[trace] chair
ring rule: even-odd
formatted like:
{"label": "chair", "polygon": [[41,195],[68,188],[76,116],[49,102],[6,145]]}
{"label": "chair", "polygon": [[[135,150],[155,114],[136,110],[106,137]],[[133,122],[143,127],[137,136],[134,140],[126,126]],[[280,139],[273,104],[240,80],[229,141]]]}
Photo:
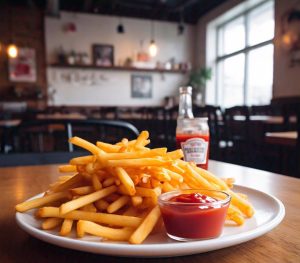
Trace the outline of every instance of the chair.
{"label": "chair", "polygon": [[98,140],[104,141],[110,143],[115,143],[125,137],[129,139],[134,139],[139,133],[137,129],[132,124],[122,121],[100,120],[38,120],[25,122],[13,129],[14,145],[14,152],[42,152],[65,151],[73,152],[73,146],[67,140],[73,136],[79,136],[92,142],[96,142]]}
{"label": "chair", "polygon": [[60,152],[38,153],[18,153],[0,154],[0,167],[23,166],[33,165],[48,164],[59,164],[68,163],[70,159],[74,158],[75,157],[87,155],[87,152],[77,151],[73,152]]}
{"label": "chair", "polygon": [[249,152],[251,152],[250,146],[249,133],[249,116],[250,118],[249,108],[246,106],[234,106],[236,107],[226,108],[224,115],[225,120],[226,140],[226,153],[227,161],[236,163],[241,164],[246,164],[249,160]]}
{"label": "chair", "polygon": [[171,150],[177,149],[176,148],[176,130],[178,114],[178,105],[176,105],[166,110],[165,115],[166,127],[166,131],[167,147]]}
{"label": "chair", "polygon": [[213,159],[222,160],[224,157],[224,150],[225,146],[224,135],[224,129],[223,114],[220,107],[211,105],[207,105],[202,107],[198,106],[194,106],[193,111],[195,117],[207,117],[208,119],[208,123],[210,131],[210,158]]}

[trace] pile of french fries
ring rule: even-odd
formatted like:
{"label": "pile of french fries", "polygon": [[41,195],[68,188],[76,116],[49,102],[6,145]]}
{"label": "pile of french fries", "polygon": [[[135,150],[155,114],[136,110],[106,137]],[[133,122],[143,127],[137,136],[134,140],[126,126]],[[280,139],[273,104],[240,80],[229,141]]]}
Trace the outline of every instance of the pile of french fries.
{"label": "pile of french fries", "polygon": [[69,164],[58,167],[63,174],[55,183],[50,186],[43,196],[16,205],[16,211],[23,212],[37,208],[36,217],[43,219],[42,229],[47,230],[60,227],[60,235],[65,236],[69,235],[75,223],[78,238],[88,234],[98,236],[105,240],[127,241],[133,244],[141,244],[151,232],[158,231],[162,223],[160,211],[158,204],[158,196],[162,193],[178,189],[205,189],[222,190],[230,194],[232,198],[226,218],[241,226],[247,217],[251,217],[255,211],[246,196],[232,191],[233,182],[231,178],[221,179],[209,172],[196,166],[195,164],[182,161],[183,154],[180,149],[168,153],[166,148],[159,148],[151,149],[145,146],[150,143],[148,131],[142,131],[136,140],[129,141],[125,139],[115,144],[110,144],[98,141],[95,145],[78,137],[71,138],[70,142],[89,151],[90,155],[71,159]]}

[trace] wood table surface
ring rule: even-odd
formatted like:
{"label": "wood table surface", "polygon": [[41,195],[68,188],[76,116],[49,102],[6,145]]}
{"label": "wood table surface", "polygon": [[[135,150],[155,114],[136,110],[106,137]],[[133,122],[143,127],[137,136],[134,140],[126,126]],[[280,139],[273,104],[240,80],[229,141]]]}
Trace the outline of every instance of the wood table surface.
{"label": "wood table surface", "polygon": [[23,167],[0,168],[0,197],[1,204],[0,215],[0,262],[49,262],[53,263],[64,262],[173,262],[193,263],[194,262],[216,262],[220,263],[225,262],[229,263],[236,262],[300,262],[300,211],[299,207],[300,197],[300,179],[289,177],[245,167],[213,161],[210,161],[210,165],[209,169],[217,175],[223,177],[234,177],[237,184],[243,185],[257,189],[273,195],[280,199],[284,203],[286,210],[286,215],[281,224],[270,232],[256,239],[235,246],[201,254],[186,256],[160,259],[156,258],[149,259],[135,258],[126,258],[98,255],[59,247],[44,242],[32,237],[18,227],[15,221],[15,213],[14,206],[20,202],[47,189],[49,183],[54,182],[59,174],[57,170],[57,165],[31,166]]}
{"label": "wood table surface", "polygon": [[296,146],[298,135],[297,131],[289,131],[285,132],[269,132],[265,134],[265,141],[268,143],[280,145],[291,146]]}

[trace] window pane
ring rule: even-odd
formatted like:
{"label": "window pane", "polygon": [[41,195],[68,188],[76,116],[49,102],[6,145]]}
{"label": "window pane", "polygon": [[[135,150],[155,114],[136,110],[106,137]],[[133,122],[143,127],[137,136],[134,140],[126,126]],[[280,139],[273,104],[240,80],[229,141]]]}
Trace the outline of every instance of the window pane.
{"label": "window pane", "polygon": [[245,32],[244,17],[240,17],[236,19],[223,26],[219,29],[219,56],[226,55],[244,48],[245,46]]}
{"label": "window pane", "polygon": [[272,39],[274,36],[274,6],[273,1],[270,1],[265,4],[255,9],[249,13],[249,45],[253,45]]}
{"label": "window pane", "polygon": [[244,94],[243,90],[244,90],[243,86],[244,80],[244,70],[245,58],[244,54],[240,54],[229,58],[222,61],[218,64],[218,92],[219,90],[218,97],[218,101],[221,106],[225,107],[229,107],[237,105],[244,105]]}
{"label": "window pane", "polygon": [[269,104],[272,96],[273,71],[273,45],[271,44],[266,46],[253,50],[249,52],[248,69],[247,97],[247,104],[250,105]]}

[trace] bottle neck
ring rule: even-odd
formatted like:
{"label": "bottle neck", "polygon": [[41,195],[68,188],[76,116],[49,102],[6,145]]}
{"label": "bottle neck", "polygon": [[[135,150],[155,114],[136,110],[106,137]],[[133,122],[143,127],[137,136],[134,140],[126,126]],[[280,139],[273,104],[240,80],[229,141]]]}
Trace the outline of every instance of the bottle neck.
{"label": "bottle neck", "polygon": [[192,99],[191,92],[183,91],[180,92],[179,105],[178,118],[194,118],[192,110]]}

